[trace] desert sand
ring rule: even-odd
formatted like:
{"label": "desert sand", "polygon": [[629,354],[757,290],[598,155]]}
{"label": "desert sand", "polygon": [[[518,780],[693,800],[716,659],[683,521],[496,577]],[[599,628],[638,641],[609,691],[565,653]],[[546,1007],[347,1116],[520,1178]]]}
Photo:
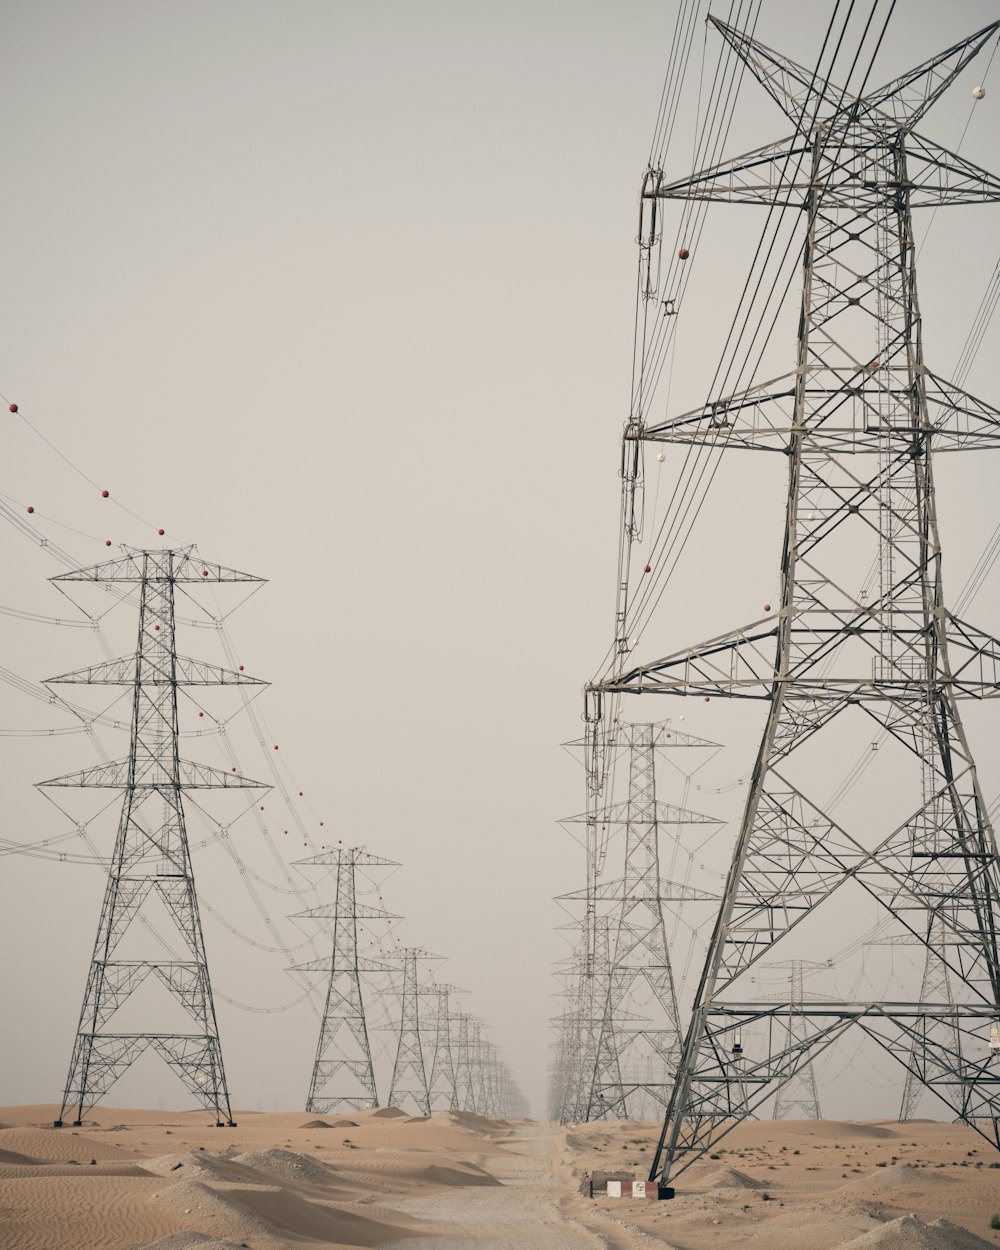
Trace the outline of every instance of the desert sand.
{"label": "desert sand", "polygon": [[429,1119],[407,1116],[392,1108],[319,1117],[304,1113],[241,1113],[237,1128],[217,1129],[205,1113],[96,1109],[81,1128],[52,1129],[54,1106],[0,1107],[0,1250],[313,1250],[343,1247],[430,1250],[447,1247],[648,1250],[656,1246],[687,1250],[971,1250],[1000,1245],[990,1220],[1000,1209],[1000,1156],[966,1126],[931,1122],[757,1122],[739,1127],[677,1182],[678,1196],[671,1202],[583,1197],[580,1182],[600,1169],[644,1177],[659,1125],[615,1122],[570,1126],[490,1120],[464,1113],[439,1112]]}

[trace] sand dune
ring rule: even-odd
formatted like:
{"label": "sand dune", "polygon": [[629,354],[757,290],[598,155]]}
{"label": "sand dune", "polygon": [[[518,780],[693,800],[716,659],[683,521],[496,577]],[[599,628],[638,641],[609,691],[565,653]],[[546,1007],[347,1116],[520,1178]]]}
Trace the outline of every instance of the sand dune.
{"label": "sand dune", "polygon": [[0,1108],[0,1250],[347,1250],[351,1247],[475,1247],[479,1250],[539,1247],[543,1250],[647,1250],[656,1245],[681,1250],[973,1250],[1000,1244],[989,1220],[1000,1208],[1000,1156],[970,1128],[948,1123],[755,1122],[738,1127],[679,1179],[677,1199],[663,1203],[581,1197],[580,1177],[596,1170],[645,1178],[659,1126],[609,1122],[565,1127],[490,1120],[464,1112],[410,1117],[393,1108],[311,1120],[300,1112],[238,1115],[239,1127],[220,1131],[205,1113],[97,1110],[80,1129],[52,1129],[52,1107]]}
{"label": "sand dune", "polygon": [[107,1160],[134,1161],[134,1157],[129,1151],[84,1130],[44,1128],[24,1126],[0,1130],[0,1151],[14,1153],[25,1157],[32,1161],[69,1160],[87,1164],[92,1157],[100,1161]]}
{"label": "sand dune", "polygon": [[912,1214],[892,1221],[847,1243],[842,1250],[986,1250],[993,1247],[995,1243],[987,1241],[941,1219],[928,1224]]}
{"label": "sand dune", "polygon": [[763,1182],[755,1180],[744,1173],[728,1167],[720,1167],[701,1179],[701,1183],[712,1189],[730,1188],[756,1190],[764,1187]]}
{"label": "sand dune", "polygon": [[467,1130],[453,1116],[409,1117],[393,1108],[361,1113],[354,1119],[303,1121],[302,1115],[242,1116],[240,1128],[219,1132],[204,1113],[158,1114],[97,1110],[81,1128],[51,1129],[52,1107],[10,1108],[0,1134],[0,1250],[128,1250],[152,1245],[158,1250],[220,1250],[247,1245],[256,1250],[282,1250],[286,1247],[379,1247],[407,1240],[424,1226],[382,1202],[409,1195],[498,1185],[482,1164],[483,1155],[500,1149],[488,1139],[494,1125],[483,1120]]}
{"label": "sand dune", "polygon": [[432,1164],[422,1168],[410,1170],[407,1174],[410,1178],[427,1184],[453,1187],[476,1186],[496,1186],[501,1183],[491,1174],[471,1164],[464,1166]]}

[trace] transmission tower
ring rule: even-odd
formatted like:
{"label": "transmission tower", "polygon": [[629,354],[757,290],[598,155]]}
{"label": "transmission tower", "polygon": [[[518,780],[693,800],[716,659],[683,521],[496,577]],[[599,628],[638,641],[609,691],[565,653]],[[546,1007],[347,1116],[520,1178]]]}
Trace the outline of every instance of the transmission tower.
{"label": "transmission tower", "polygon": [[333,849],[299,862],[303,865],[321,865],[335,870],[335,903],[309,909],[293,918],[308,918],[332,923],[332,949],[330,959],[310,961],[294,968],[299,972],[326,972],[330,976],[305,1111],[324,1115],[339,1108],[360,1110],[379,1106],[361,983],[362,973],[389,971],[389,964],[358,956],[358,921],[387,921],[399,918],[389,913],[357,902],[357,868],[398,866],[396,862],[370,855],[363,847]]}
{"label": "transmission tower", "polygon": [[454,1017],[451,995],[466,992],[451,984],[435,984],[427,992],[434,1005],[434,1018],[431,1062],[429,1066],[428,1089],[431,1109],[458,1110],[458,1091],[452,1041],[452,1024]]}
{"label": "transmission tower", "polygon": [[[778,1089],[773,1114],[774,1119],[790,1118],[797,1111],[801,1118],[816,1120],[822,1119],[813,1063],[809,1063]],[[801,1012],[805,1000],[804,969],[828,968],[826,963],[808,963],[802,960],[793,960],[786,963],[774,963],[763,966],[788,971],[789,977],[787,1030],[786,1047],[789,1051],[808,1045],[808,1032]]]}
{"label": "transmission tower", "polygon": [[418,960],[429,957],[422,949],[409,947],[400,952],[403,958],[403,979],[400,1030],[388,1104],[401,1108],[405,1099],[411,1099],[418,1106],[418,1114],[427,1116],[431,1114],[429,1086],[421,1043],[419,1001],[421,996],[418,978]]}
{"label": "transmission tower", "polygon": [[[619,724],[615,729],[613,749],[628,755],[628,800],[605,808],[599,817],[600,837],[592,838],[598,861],[591,875],[597,886],[561,896],[559,901],[588,901],[584,922],[602,916],[601,946],[607,951],[607,969],[599,972],[596,960],[593,1013],[598,1019],[583,1095],[583,1118],[637,1118],[651,1100],[663,1111],[680,1050],[680,1025],[663,903],[717,902],[719,895],[661,879],[660,832],[668,828],[722,822],[657,800],[656,753],[697,747],[719,749],[719,744],[679,731],[669,721],[657,724]],[[623,877],[603,879],[607,843],[612,830],[624,831]],[[595,822],[592,811],[562,823]]]}
{"label": "transmission tower", "polygon": [[595,1070],[605,1073],[608,1086],[618,1090],[622,1082],[618,1061],[620,1046],[617,1030],[650,1023],[648,1018],[627,1011],[621,1006],[609,1019],[607,1009],[609,999],[619,1004],[618,987],[622,978],[612,970],[610,940],[615,918],[589,908],[582,922],[569,926],[579,934],[566,974],[567,988],[564,994],[567,1006],[559,1025],[559,1038],[565,1049],[558,1061],[563,1092],[559,1118],[561,1122],[576,1122],[614,1117],[616,1108],[594,1092]]}
{"label": "transmission tower", "polygon": [[[713,933],[652,1173],[668,1197],[671,1181],[853,1025],[861,1029],[988,1140],[1000,1145],[1000,1105],[989,1037],[1000,1012],[1000,881],[993,833],[959,712],[959,700],[997,694],[1000,642],[957,618],[945,605],[932,463],[934,450],[979,450],[1000,446],[1000,412],[931,372],[924,363],[915,269],[912,209],[1000,200],[1000,180],[917,133],[914,128],[972,58],[998,31],[996,22],[884,86],[857,99],[714,18],[713,24],[796,127],[791,138],[669,184],[652,170],[643,193],[648,200],[706,200],[796,208],[805,224],[801,310],[795,368],[783,379],[720,396],[699,410],[647,424],[641,414],[626,427],[625,441],[768,450],[786,455],[788,475],[779,611],[719,639],[613,675],[594,692],[665,692],[765,699],[768,712],[717,924]],[[761,1006],[743,992],[746,972],[848,881],[930,946],[934,916],[948,937],[941,949],[956,1000]],[[853,837],[806,795],[801,747],[831,740],[828,729],[845,711],[870,715],[910,755],[913,814],[894,830]],[[871,564],[878,572],[878,589],[870,600],[854,592]],[[804,1034],[790,1046],[780,1022],[798,1017]],[[930,799],[921,796],[924,770],[933,780]],[[762,1022],[748,1050],[748,1029]]]}
{"label": "transmission tower", "polygon": [[[183,793],[194,788],[267,789],[264,783],[179,758],[178,687],[220,685],[262,686],[260,679],[177,655],[175,639],[175,587],[209,583],[260,583],[263,579],[201,560],[191,547],[176,550],[125,550],[123,557],[51,578],[55,582],[88,582],[110,587],[139,586],[139,626],[136,653],[54,678],[50,682],[132,687],[131,737],[129,757],[43,782],[45,786],[118,788],[125,794],[75,1042],[57,1127],[70,1115],[75,1126],[148,1047],[158,1052],[199,1102],[214,1113],[217,1125],[233,1125],[229,1094],[224,1071],[185,822]],[[151,975],[160,984],[162,1005],[156,1021],[144,1016],[123,1028],[127,1002]],[[166,958],[149,925],[151,913],[158,919],[165,913],[173,927]],[[170,1028],[179,1006],[191,1025],[185,1032]]]}
{"label": "transmission tower", "polygon": [[474,1083],[473,1038],[471,1028],[471,1018],[469,1012],[461,1012],[457,1014],[458,1028],[454,1054],[457,1109],[464,1111],[474,1111]]}
{"label": "transmission tower", "polygon": [[[954,1002],[947,963],[943,956],[943,948],[948,939],[934,911],[928,913],[929,932],[925,938],[909,932],[892,934],[870,939],[864,943],[865,949],[905,947],[917,948],[917,953],[923,953],[924,963],[920,989],[920,1002]],[[913,1069],[917,1062],[917,1056],[913,1055],[905,1078],[899,1113],[899,1123],[905,1123],[912,1120],[923,1089],[922,1083],[913,1076]],[[957,1031],[953,1041],[956,1050],[960,1049],[961,1039]],[[991,1031],[991,1051],[994,1044]]]}

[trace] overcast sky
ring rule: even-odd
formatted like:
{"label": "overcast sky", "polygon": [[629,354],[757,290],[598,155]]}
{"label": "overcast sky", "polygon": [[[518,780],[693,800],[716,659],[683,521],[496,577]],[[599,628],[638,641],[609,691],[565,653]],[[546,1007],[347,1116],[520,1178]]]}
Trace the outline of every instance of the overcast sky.
{"label": "overcast sky", "polygon": [[[443,974],[470,991],[466,1005],[489,1020],[537,1114],[543,1112],[555,960],[567,952],[551,896],[584,884],[583,853],[554,821],[584,807],[583,774],[558,744],[580,734],[581,690],[612,638],[620,430],[629,397],[638,195],[670,48],[677,0],[474,3],[182,3],[4,3],[1,389],[71,463],[67,464],[14,417],[5,424],[2,495],[83,565],[105,558],[106,544],[197,543],[205,557],[262,575],[269,582],[229,623],[241,663],[274,684],[257,705],[313,844],[335,835],[403,863],[383,890],[401,940],[449,957]],[[0,1102],[53,1101],[61,1095],[104,883],[100,868],[7,855],[0,878],[4,1010]],[[228,1001],[279,1007],[300,993],[232,862],[203,828],[192,829],[198,886],[217,913],[204,919],[230,1085],[237,1107],[303,1105],[317,1023],[307,1002],[274,1014],[247,1013]],[[753,620],[777,586],[783,484],[780,475],[740,457],[723,471],[667,600],[651,654]],[[997,208],[941,210],[928,236],[920,271],[928,361],[949,376],[997,256]],[[710,213],[674,364],[676,403],[699,401],[749,263],[757,211],[719,206]],[[31,783],[96,762],[95,744],[85,735],[3,737],[5,838],[28,842],[65,832],[70,822]],[[640,710],[724,743],[690,802],[730,820],[740,789],[715,794],[747,772],[760,726],[756,711],[661,701]],[[988,457],[955,458],[941,477],[948,585],[962,582],[1000,516]],[[885,80],[995,17],[988,0],[898,5],[873,81]],[[3,666],[33,682],[104,658],[90,631],[2,618]],[[65,619],[71,606],[45,581],[62,566],[8,526],[3,605]],[[256,818],[233,825],[284,942],[302,941],[284,917],[302,907]],[[808,65],[815,61],[829,6],[765,0],[757,35]],[[732,154],[785,136],[789,123],[759,87],[746,80],[728,149]],[[999,169],[996,67],[961,148],[972,161]],[[971,112],[972,69],[921,125],[929,136],[954,149]],[[64,712],[8,690],[4,730],[72,726]],[[152,1071],[111,1102],[178,1101],[176,1088]],[[994,324],[968,386],[996,403]],[[115,654],[134,646],[134,618],[123,604],[106,621]],[[178,639],[183,653],[221,659],[214,631],[192,629]],[[990,796],[1000,787],[1000,760],[984,720],[980,763]],[[247,773],[269,769],[252,728],[234,723]],[[284,865],[311,849],[284,839],[285,811],[267,827]],[[977,600],[976,621],[998,633],[996,581]],[[210,738],[185,744],[190,757],[220,764],[227,750]],[[114,804],[90,829],[105,854],[114,837]],[[733,840],[731,826],[716,837],[709,869],[722,872]],[[775,351],[793,361],[795,318],[778,328]],[[692,132],[671,151],[677,177],[689,167]],[[847,1112],[863,1114],[871,1092],[859,1085]],[[109,755],[125,754],[128,740],[100,733]],[[65,793],[59,801],[82,814],[91,796]]]}

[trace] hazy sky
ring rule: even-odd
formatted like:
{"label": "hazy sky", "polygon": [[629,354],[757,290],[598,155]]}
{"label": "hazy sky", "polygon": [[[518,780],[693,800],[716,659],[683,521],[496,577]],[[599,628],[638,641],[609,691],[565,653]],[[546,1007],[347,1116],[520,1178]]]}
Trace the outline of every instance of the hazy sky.
{"label": "hazy sky", "polygon": [[[81,478],[13,417],[6,424],[2,494],[85,565],[104,558],[113,543],[197,542],[206,557],[265,576],[269,582],[230,623],[242,663],[274,684],[259,703],[291,789],[306,791],[309,826],[403,862],[384,889],[402,940],[450,957],[443,974],[471,991],[466,1005],[489,1020],[537,1114],[543,1110],[553,963],[566,952],[552,895],[584,884],[582,852],[553,822],[585,806],[580,769],[557,745],[579,734],[580,692],[612,638],[619,432],[628,407],[638,196],[670,46],[677,0],[624,3],[221,3],[3,3],[3,282],[0,388],[93,483]],[[4,1027],[0,1103],[60,1097],[104,885],[100,869],[7,855],[0,878]],[[776,588],[783,484],[779,472],[740,456],[720,474],[699,529],[664,605],[656,654],[753,619]],[[928,362],[949,376],[997,255],[997,208],[944,209],[935,219],[919,267]],[[697,402],[717,358],[760,221],[754,209],[712,209],[675,361],[675,402]],[[219,997],[224,1055],[236,1106],[301,1106],[315,1047],[316,1021],[306,1002],[280,1014],[247,1014]],[[32,842],[69,825],[31,783],[96,762],[95,746],[83,735],[2,738],[5,837]],[[960,585],[1000,516],[988,457],[966,457],[941,473],[947,585]],[[684,712],[688,729],[726,744],[691,803],[730,819],[740,792],[709,793],[741,778],[754,752],[758,711],[658,700],[633,714],[658,719]],[[995,17],[991,2],[899,4],[873,80],[885,80]],[[248,945],[206,914],[210,966],[219,995],[266,1007],[296,998],[281,953]],[[4,667],[33,682],[104,658],[90,632],[2,618]],[[45,580],[61,567],[8,526],[4,605],[63,618],[69,606]],[[264,946],[274,945],[230,860],[211,842],[194,859],[200,891],[228,923]],[[829,5],[765,0],[758,37],[812,65]],[[745,81],[729,153],[783,137],[789,123],[755,83]],[[996,66],[961,151],[984,166],[999,169]],[[968,70],[921,128],[953,149],[968,118],[976,72]],[[66,727],[66,715],[8,689],[3,729]],[[258,823],[247,817],[232,830],[259,876],[288,890]],[[968,385],[996,403],[994,325]],[[287,942],[297,896],[258,886]],[[979,758],[988,794],[1000,787],[1000,760],[984,719]],[[125,606],[107,619],[116,654],[132,649],[134,620]],[[179,637],[184,653],[219,658],[211,630]],[[974,618],[988,630],[1000,607],[995,580],[979,598]],[[252,731],[237,726],[247,773],[265,767]],[[677,177],[689,168],[693,133],[679,133],[671,157]],[[186,744],[190,757],[221,763],[218,740]],[[792,362],[794,318],[775,337],[777,357]],[[113,841],[115,802],[93,834],[105,852]],[[725,866],[732,829],[715,839],[713,871]],[[112,756],[126,752],[124,736],[100,735]],[[155,1077],[155,1094],[177,1102],[177,1088]],[[284,863],[309,852],[280,844]]]}

